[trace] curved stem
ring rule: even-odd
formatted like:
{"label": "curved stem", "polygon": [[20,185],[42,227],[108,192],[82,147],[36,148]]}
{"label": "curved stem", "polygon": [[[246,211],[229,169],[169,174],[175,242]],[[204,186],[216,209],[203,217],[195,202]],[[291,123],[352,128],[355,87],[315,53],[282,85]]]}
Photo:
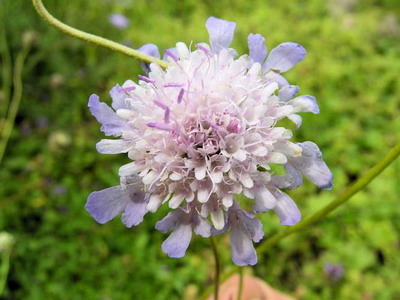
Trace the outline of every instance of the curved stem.
{"label": "curved stem", "polygon": [[140,60],[147,63],[155,63],[163,68],[167,68],[168,65],[167,62],[161,60],[128,47],[104,38],[91,34],[85,32],[74,28],[70,26],[63,23],[51,15],[44,6],[41,0],[32,0],[34,6],[39,15],[47,22],[52,26],[56,28],[66,34],[93,44],[98,45]]}
{"label": "curved stem", "polygon": [[214,291],[214,300],[218,300],[219,294],[220,275],[220,266],[219,255],[216,243],[213,237],[210,237],[210,240],[212,248],[215,261],[215,276],[214,280],[215,284]]}
{"label": "curved stem", "polygon": [[15,119],[22,96],[23,85],[22,80],[22,75],[24,64],[25,59],[30,49],[30,45],[24,45],[20,52],[18,54],[15,62],[13,78],[14,90],[10,106],[7,117],[1,132],[0,151],[0,165],[4,155],[14,124]]}
{"label": "curved stem", "polygon": [[2,262],[0,270],[0,297],[1,297],[4,291],[7,280],[8,273],[9,271],[10,264],[11,246],[9,249],[5,249],[3,253]]}
{"label": "curved stem", "polygon": [[[220,278],[219,283],[220,284],[230,278],[231,276],[239,271],[239,267],[235,266],[234,267],[228,270],[229,271],[224,271],[223,274],[220,274]],[[204,290],[198,298],[198,300],[204,300],[211,294],[213,290],[213,286],[209,286]]]}
{"label": "curved stem", "polygon": [[[0,115],[1,119],[4,115],[4,119],[5,121],[7,112],[8,106],[10,100],[11,88],[12,68],[11,57],[8,45],[6,34],[5,8],[4,7],[5,3],[1,2],[0,5],[0,17],[1,21],[0,30],[0,40],[1,38],[0,47],[0,55],[2,59],[2,87],[4,102],[2,101],[0,109]],[[0,123],[0,130],[2,129],[2,125]]]}
{"label": "curved stem", "polygon": [[240,267],[239,270],[239,283],[237,297],[236,299],[239,300],[241,300],[243,287],[244,271],[244,267]]}
{"label": "curved stem", "polygon": [[366,186],[376,177],[400,155],[400,143],[399,143],[394,147],[374,166],[369,170],[351,186],[339,195],[336,199],[312,215],[304,219],[294,226],[277,233],[256,248],[259,255],[273,246],[282,239],[296,232],[300,231],[322,219],[341,205],[347,201],[354,195]]}

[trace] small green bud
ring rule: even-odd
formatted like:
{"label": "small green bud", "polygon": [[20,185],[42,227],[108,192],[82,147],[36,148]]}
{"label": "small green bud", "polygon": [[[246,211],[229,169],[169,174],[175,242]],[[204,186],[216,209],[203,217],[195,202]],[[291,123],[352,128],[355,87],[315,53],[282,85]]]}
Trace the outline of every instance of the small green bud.
{"label": "small green bud", "polygon": [[52,150],[56,150],[61,148],[65,148],[69,146],[71,143],[71,138],[68,134],[63,131],[56,131],[52,133],[49,138],[49,145]]}
{"label": "small green bud", "polygon": [[23,47],[30,47],[34,46],[37,41],[38,37],[37,33],[34,31],[28,30],[30,31],[25,31],[22,36],[22,43]]}
{"label": "small green bud", "polygon": [[60,86],[64,85],[65,81],[65,80],[64,76],[58,73],[54,73],[56,74],[52,74],[50,78],[50,86],[55,89],[60,87]]}
{"label": "small green bud", "polygon": [[13,245],[15,240],[13,236],[9,233],[2,231],[4,232],[0,232],[0,252],[3,252],[10,249]]}

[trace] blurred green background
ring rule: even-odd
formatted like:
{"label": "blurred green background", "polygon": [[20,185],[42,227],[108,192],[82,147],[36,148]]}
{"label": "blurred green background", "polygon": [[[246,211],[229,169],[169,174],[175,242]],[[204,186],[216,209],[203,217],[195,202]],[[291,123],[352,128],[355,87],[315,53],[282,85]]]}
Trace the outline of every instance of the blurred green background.
{"label": "blurred green background", "polygon": [[[89,192],[118,184],[117,168],[129,160],[125,155],[113,156],[99,155],[94,144],[103,137],[96,122],[87,109],[87,98],[92,93],[98,93],[104,101],[110,103],[108,92],[111,87],[128,79],[136,80],[141,70],[137,61],[64,35],[49,26],[37,16],[28,0],[1,0],[0,4],[4,14],[0,21],[14,65],[23,43],[34,35],[34,42],[23,69],[23,95],[9,143],[0,167],[0,231],[10,232],[15,239],[4,299],[195,299],[193,294],[200,293],[212,283],[213,263],[209,241],[199,238],[194,239],[184,259],[169,259],[161,250],[161,243],[166,236],[154,230],[154,223],[166,213],[166,208],[156,214],[148,214],[140,227],[129,230],[117,219],[105,225],[98,225],[83,208]],[[297,141],[312,140],[323,150],[325,160],[334,172],[335,184],[333,191],[319,191],[309,183],[290,194],[298,203],[304,216],[308,215],[330,201],[341,191],[370,167],[400,139],[400,18],[400,4],[398,0],[312,0],[292,1],[270,0],[168,0],[131,0],[65,1],[45,0],[48,10],[68,24],[136,48],[147,42],[156,43],[161,49],[173,47],[177,41],[194,42],[209,41],[204,24],[210,15],[238,22],[233,45],[241,55],[247,52],[247,35],[251,32],[265,35],[269,49],[284,41],[293,41],[304,45],[308,52],[306,59],[287,74],[288,81],[301,86],[301,93],[315,95],[320,103],[321,115],[304,115],[303,127],[294,135]],[[273,286],[300,299],[400,299],[400,176],[400,160],[396,161],[364,190],[322,222],[303,233],[288,238],[261,257],[253,272]],[[0,122],[4,123],[7,101],[4,86],[8,77],[4,41],[2,41],[1,109]],[[266,237],[282,229],[273,213],[262,216]],[[109,21],[110,13],[121,13],[131,20],[126,29],[115,28]],[[220,237],[219,242],[225,268],[231,266],[228,237]],[[345,270],[341,279],[324,270],[329,263]]]}

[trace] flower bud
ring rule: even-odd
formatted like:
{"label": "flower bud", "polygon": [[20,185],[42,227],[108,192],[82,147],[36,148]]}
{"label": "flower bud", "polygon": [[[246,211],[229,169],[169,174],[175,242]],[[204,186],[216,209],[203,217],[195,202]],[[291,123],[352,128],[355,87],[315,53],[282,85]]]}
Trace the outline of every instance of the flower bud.
{"label": "flower bud", "polygon": [[9,233],[2,231],[4,232],[0,232],[0,252],[4,252],[5,251],[10,250],[14,243],[14,237]]}
{"label": "flower bud", "polygon": [[68,147],[71,143],[71,138],[69,135],[62,131],[57,131],[53,133],[52,133],[49,138],[49,145],[52,150],[56,150],[56,149]]}
{"label": "flower bud", "polygon": [[25,31],[22,36],[22,43],[23,47],[31,47],[35,45],[38,39],[38,36],[36,32],[34,31],[28,30],[30,31]]}

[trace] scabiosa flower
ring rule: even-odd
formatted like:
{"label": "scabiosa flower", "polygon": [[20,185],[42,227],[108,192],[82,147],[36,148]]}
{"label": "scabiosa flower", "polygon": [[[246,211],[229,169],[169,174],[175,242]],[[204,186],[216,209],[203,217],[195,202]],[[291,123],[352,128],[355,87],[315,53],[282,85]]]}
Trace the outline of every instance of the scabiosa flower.
{"label": "scabiosa flower", "polygon": [[127,28],[130,22],[129,21],[124,15],[115,13],[109,16],[109,21],[112,25],[116,27],[116,28],[123,29]]}
{"label": "scabiosa flower", "polygon": [[[183,257],[194,234],[205,237],[230,231],[232,260],[238,265],[255,265],[257,260],[253,242],[259,242],[263,237],[262,224],[254,215],[274,210],[284,225],[293,225],[301,219],[300,212],[291,198],[280,189],[291,189],[302,185],[303,175],[324,190],[332,187],[332,175],[323,160],[318,146],[311,142],[291,143],[292,131],[276,125],[279,120],[289,117],[299,128],[302,120],[298,113],[307,112],[318,113],[319,109],[314,96],[297,96],[299,88],[289,84],[281,74],[287,71],[304,58],[306,50],[296,43],[284,43],[271,50],[268,56],[263,36],[251,33],[248,39],[250,54],[237,57],[237,52],[229,47],[233,37],[235,23],[211,17],[205,22],[210,38],[210,45],[203,43],[191,49],[183,43],[177,43],[176,48],[165,50],[165,59],[170,63],[166,71],[156,64],[143,65],[149,75],[139,77],[138,83],[128,80],[121,86],[117,85],[111,90],[112,108],[100,102],[98,96],[92,95],[89,99],[89,110],[102,125],[101,129],[106,135],[120,138],[100,140],[96,149],[103,154],[127,153],[132,161],[119,169],[121,185],[92,193],[87,200],[86,209],[100,223],[105,223],[122,213],[122,222],[128,227],[139,224],[147,212],[155,212],[163,204],[168,205],[172,211],[156,224],[156,229],[164,233],[172,232],[162,245],[162,250],[171,257]],[[155,45],[148,44],[139,50],[159,58],[159,51]],[[285,175],[276,175],[272,170],[272,165],[282,165],[287,170]],[[249,199],[240,203],[234,196],[242,193]]]}
{"label": "scabiosa flower", "polygon": [[334,281],[338,281],[343,278],[345,271],[343,265],[339,264],[326,263],[324,267],[324,271],[328,278],[334,280]]}

